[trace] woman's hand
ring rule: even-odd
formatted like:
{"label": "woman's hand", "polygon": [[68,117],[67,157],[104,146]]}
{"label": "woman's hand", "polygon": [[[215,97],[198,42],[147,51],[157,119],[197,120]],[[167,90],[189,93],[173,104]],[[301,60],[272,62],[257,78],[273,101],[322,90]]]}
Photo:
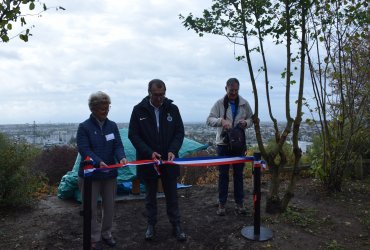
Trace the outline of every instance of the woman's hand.
{"label": "woman's hand", "polygon": [[122,158],[120,161],[120,164],[126,165],[128,162],[126,158]]}

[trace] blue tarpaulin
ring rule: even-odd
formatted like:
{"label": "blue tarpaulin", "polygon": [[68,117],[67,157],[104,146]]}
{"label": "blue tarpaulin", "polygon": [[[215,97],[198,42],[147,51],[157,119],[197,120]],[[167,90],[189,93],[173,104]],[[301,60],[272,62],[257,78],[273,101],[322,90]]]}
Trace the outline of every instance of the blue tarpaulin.
{"label": "blue tarpaulin", "polygon": [[[62,178],[59,185],[57,194],[59,198],[64,199],[75,199],[80,200],[80,196],[78,188],[78,171],[81,159],[81,156],[78,154],[74,165],[71,171],[68,171]],[[118,168],[117,186],[117,190],[118,194],[122,194],[129,193],[132,187],[131,183],[136,177],[136,166],[129,166],[131,167]],[[184,141],[179,153],[179,157],[183,157],[194,152],[206,149],[207,145],[202,144],[193,140],[184,137]],[[124,145],[126,156],[128,161],[134,161],[136,158],[136,152],[134,147],[128,138],[128,130],[129,129],[125,128],[120,129],[120,134]],[[141,185],[140,189],[143,190],[143,186]]]}

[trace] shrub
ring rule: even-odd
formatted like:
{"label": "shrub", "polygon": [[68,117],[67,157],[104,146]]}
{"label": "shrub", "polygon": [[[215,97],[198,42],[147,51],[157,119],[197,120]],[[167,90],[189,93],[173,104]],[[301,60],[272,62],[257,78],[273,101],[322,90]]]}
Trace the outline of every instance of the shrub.
{"label": "shrub", "polygon": [[0,133],[0,207],[22,207],[29,206],[34,202],[34,197],[32,196],[43,183],[41,178],[31,170],[29,166],[36,155],[39,154],[39,150],[32,146],[21,143],[12,143],[5,135]]}
{"label": "shrub", "polygon": [[[181,166],[180,169],[180,182],[184,184],[189,185],[203,184],[213,182],[208,180],[206,181],[204,180],[209,178],[209,174],[213,172],[214,167],[185,167]],[[186,156],[184,157],[198,157],[207,156],[209,155],[207,151],[203,150],[203,151],[196,152]]]}
{"label": "shrub", "polygon": [[[184,184],[191,185],[215,184],[217,184],[219,176],[218,166],[213,166],[212,165],[205,167],[186,167],[180,166],[180,182]],[[215,156],[215,150],[206,149],[208,150],[199,151],[191,154],[185,157],[196,157]],[[252,163],[246,163],[244,171],[244,178],[251,178],[252,172]],[[232,168],[230,168],[230,172],[231,172],[230,176],[232,179]],[[253,156],[253,151],[252,154]]]}
{"label": "shrub", "polygon": [[41,173],[45,174],[48,180],[50,185],[57,185],[61,179],[67,172],[71,170],[75,162],[77,155],[77,149],[74,147],[68,146],[54,146],[50,148],[44,149],[38,156],[35,160],[34,169]]}

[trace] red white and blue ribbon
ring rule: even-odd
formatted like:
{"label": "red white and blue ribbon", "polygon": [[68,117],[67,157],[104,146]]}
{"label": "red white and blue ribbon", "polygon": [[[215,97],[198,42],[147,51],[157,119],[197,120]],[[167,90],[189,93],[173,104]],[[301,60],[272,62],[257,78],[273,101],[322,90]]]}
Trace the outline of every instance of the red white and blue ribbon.
{"label": "red white and blue ribbon", "polygon": [[224,156],[216,156],[212,157],[205,157],[183,158],[176,158],[172,161],[156,160],[140,160],[128,162],[127,164],[118,164],[110,165],[104,168],[94,168],[93,164],[84,166],[84,175],[87,176],[91,175],[94,171],[106,171],[112,169],[130,166],[153,165],[158,168],[156,170],[158,174],[160,174],[158,166],[163,165],[179,165],[189,167],[204,167],[224,165],[251,162],[253,163],[254,167],[261,167],[265,168],[266,166],[264,161],[254,161],[254,156],[238,156],[234,157]]}
{"label": "red white and blue ribbon", "polygon": [[215,156],[213,157],[206,157],[184,158],[180,158],[176,159],[173,161],[168,162],[165,164],[173,164],[187,166],[201,167],[224,165],[231,164],[235,164],[248,162],[252,162],[254,161],[254,157],[242,156],[231,157],[227,156]]}

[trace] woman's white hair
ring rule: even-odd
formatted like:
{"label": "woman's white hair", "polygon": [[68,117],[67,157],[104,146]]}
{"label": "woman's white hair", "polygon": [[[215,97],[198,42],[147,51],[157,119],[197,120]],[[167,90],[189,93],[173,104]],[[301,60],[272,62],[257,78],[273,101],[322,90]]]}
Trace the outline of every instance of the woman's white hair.
{"label": "woman's white hair", "polygon": [[96,107],[101,105],[102,104],[111,104],[111,100],[109,96],[105,93],[101,91],[97,91],[99,92],[92,93],[89,98],[88,101],[88,103],[90,110],[94,109]]}

